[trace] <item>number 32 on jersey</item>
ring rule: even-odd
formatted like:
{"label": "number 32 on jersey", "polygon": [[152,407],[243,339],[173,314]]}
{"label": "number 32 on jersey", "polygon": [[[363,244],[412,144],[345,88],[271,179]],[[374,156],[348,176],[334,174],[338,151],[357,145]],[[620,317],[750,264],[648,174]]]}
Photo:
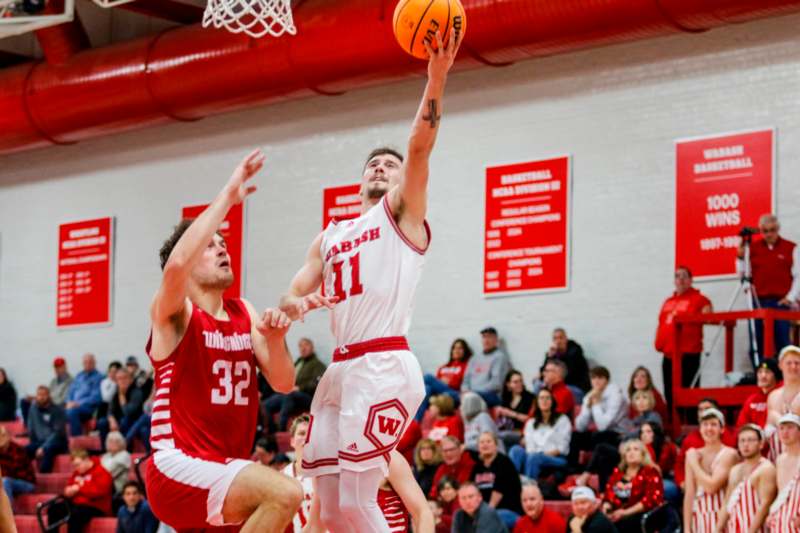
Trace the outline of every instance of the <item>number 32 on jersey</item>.
{"label": "number 32 on jersey", "polygon": [[249,361],[231,361],[219,359],[214,362],[212,369],[212,374],[218,378],[218,386],[211,389],[211,404],[223,405],[230,404],[232,400],[234,405],[243,406],[247,406],[249,402],[246,391],[250,383],[251,375],[251,365]]}

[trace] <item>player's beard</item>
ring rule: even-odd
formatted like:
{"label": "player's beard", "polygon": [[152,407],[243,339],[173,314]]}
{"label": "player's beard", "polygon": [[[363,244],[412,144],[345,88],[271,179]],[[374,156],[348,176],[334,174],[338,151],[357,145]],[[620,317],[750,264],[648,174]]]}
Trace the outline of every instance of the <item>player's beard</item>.
{"label": "player's beard", "polygon": [[234,281],[234,273],[229,271],[215,276],[203,281],[198,284],[205,290],[219,290],[224,291],[232,285]]}
{"label": "player's beard", "polygon": [[377,182],[377,181],[369,184],[366,188],[365,194],[366,198],[373,200],[380,200],[387,193],[389,189],[389,183]]}

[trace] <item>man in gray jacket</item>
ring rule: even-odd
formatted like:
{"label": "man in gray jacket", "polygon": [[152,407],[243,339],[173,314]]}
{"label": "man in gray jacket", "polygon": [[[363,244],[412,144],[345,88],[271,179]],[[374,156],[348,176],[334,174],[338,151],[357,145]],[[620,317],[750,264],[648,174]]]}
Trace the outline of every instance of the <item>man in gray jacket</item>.
{"label": "man in gray jacket", "polygon": [[461,392],[471,391],[479,394],[490,408],[500,405],[502,390],[505,378],[511,366],[508,355],[499,348],[499,341],[497,332],[494,327],[486,327],[481,332],[481,339],[484,353],[473,355],[469,360],[461,386]]}
{"label": "man in gray jacket", "polygon": [[459,503],[461,507],[454,515],[451,533],[508,533],[508,530],[499,517],[496,510],[483,501],[481,494],[474,482],[467,481],[460,486],[458,493]]}
{"label": "man in gray jacket", "polygon": [[51,401],[49,389],[42,385],[37,388],[35,400],[30,409],[28,423],[30,442],[26,448],[29,455],[40,460],[39,472],[48,473],[52,471],[54,457],[61,453],[66,453],[68,449],[68,443],[66,435],[66,415],[64,409]]}

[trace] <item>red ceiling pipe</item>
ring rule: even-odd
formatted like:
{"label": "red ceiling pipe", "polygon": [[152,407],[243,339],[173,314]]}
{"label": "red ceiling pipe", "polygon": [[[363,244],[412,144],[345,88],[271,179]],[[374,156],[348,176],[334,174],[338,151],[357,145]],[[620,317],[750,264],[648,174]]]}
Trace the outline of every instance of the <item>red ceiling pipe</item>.
{"label": "red ceiling pipe", "polygon": [[[406,55],[394,42],[390,23],[395,2],[388,0],[305,0],[294,12],[299,35],[255,40],[239,35],[192,26],[177,28],[152,37],[80,52],[65,65],[29,64],[0,70],[0,154],[53,144],[63,144],[171,120],[189,120],[277,100],[317,94],[332,94],[402,78],[424,75],[425,64]],[[699,32],[727,24],[800,11],[800,0],[540,0],[462,0],[470,20],[458,69],[472,68],[485,64],[500,65],[532,57],[678,32]]]}
{"label": "red ceiling pipe", "polygon": [[[47,62],[53,65],[58,65],[64,63],[77,53],[90,47],[90,42],[76,11],[72,21],[38,30],[34,32]],[[63,13],[64,9],[64,0],[51,0],[46,5],[44,13],[49,15]]]}

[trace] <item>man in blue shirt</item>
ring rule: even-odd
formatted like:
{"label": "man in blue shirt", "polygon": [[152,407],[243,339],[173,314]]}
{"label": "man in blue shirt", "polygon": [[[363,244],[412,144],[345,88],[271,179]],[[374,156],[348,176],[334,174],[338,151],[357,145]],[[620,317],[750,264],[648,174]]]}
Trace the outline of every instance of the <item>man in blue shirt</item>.
{"label": "man in blue shirt", "polygon": [[116,533],[155,533],[159,526],[159,522],[152,512],[148,503],[143,497],[138,483],[134,481],[128,481],[123,488],[123,497],[124,505],[120,507],[117,516],[117,526]]}
{"label": "man in blue shirt", "polygon": [[96,410],[100,405],[102,400],[101,393],[101,382],[105,376],[96,370],[96,362],[93,354],[87,353],[82,358],[83,371],[78,373],[68,390],[65,407],[70,429],[70,434],[74,436],[82,434],[82,423],[92,418]]}

